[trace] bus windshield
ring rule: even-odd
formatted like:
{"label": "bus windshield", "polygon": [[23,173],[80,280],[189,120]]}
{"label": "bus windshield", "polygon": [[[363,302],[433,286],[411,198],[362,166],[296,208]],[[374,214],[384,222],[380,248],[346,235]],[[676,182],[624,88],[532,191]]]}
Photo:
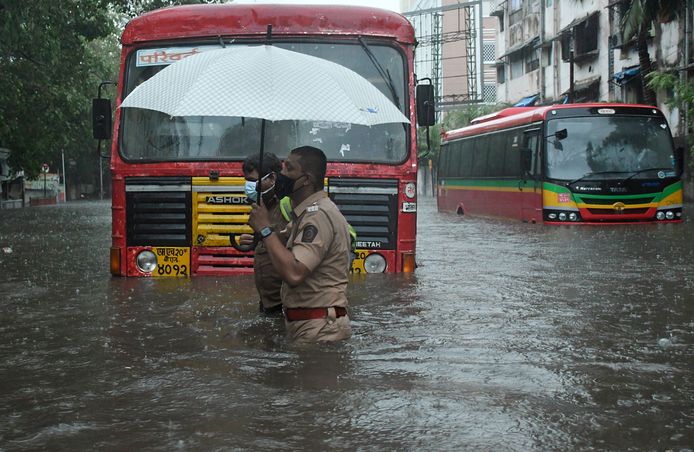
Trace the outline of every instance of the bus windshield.
{"label": "bus windshield", "polygon": [[547,122],[546,156],[547,174],[549,178],[565,180],[621,178],[654,178],[659,173],[664,171],[666,175],[674,175],[676,161],[669,129],[665,119],[652,117],[630,116],[598,116],[590,117],[561,118]]}
{"label": "bus windshield", "polygon": [[[126,107],[122,111],[120,153],[126,161],[242,160],[249,155],[258,152],[260,145],[261,120],[256,118],[226,117],[171,117],[161,112]],[[265,136],[265,150],[284,157],[290,149],[303,145],[312,145],[322,149],[330,161],[393,163],[401,163],[408,158],[406,128],[401,124],[387,124],[368,127],[344,123],[308,121],[267,121]],[[370,81],[389,98],[393,100],[389,83],[379,72],[361,45],[336,43],[287,43],[275,42],[276,46],[326,59],[348,67]],[[368,44],[370,49],[384,70],[390,76],[400,110],[404,112],[408,103],[403,55],[395,48],[383,45]],[[127,61],[124,97],[138,85],[167,66],[160,64],[143,64],[142,58],[136,58],[137,52],[132,52]],[[206,49],[214,49],[220,46],[197,46]]]}

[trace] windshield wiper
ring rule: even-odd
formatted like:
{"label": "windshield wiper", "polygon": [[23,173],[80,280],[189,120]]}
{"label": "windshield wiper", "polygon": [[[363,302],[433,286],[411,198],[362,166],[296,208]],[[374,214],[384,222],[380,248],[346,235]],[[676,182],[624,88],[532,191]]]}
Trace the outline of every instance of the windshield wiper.
{"label": "windshield wiper", "polygon": [[589,172],[578,178],[567,183],[566,186],[568,186],[580,181],[586,178],[586,177],[603,174],[614,174],[631,173],[631,171],[602,171],[600,172]]}
{"label": "windshield wiper", "polygon": [[387,85],[391,93],[393,101],[398,108],[400,108],[399,99],[396,92],[392,79],[388,71],[384,70],[382,66],[370,49],[361,36],[357,39],[367,55],[379,74],[383,80]]}
{"label": "windshield wiper", "polygon": [[642,173],[652,171],[674,171],[674,169],[672,168],[667,168],[663,167],[661,168],[655,167],[657,168],[650,168],[634,171],[627,177],[623,179],[619,182],[620,185],[630,180],[636,176]]}

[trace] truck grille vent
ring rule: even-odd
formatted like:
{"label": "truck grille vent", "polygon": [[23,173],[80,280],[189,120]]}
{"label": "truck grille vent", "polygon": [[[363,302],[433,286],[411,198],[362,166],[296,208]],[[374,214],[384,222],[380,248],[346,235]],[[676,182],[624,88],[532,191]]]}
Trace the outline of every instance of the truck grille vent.
{"label": "truck grille vent", "polygon": [[[398,181],[391,179],[335,179],[328,180],[328,194],[357,233],[357,239],[361,244],[360,248],[396,249],[397,236],[398,202]],[[381,245],[364,246],[363,242]]]}
{"label": "truck grille vent", "polygon": [[190,246],[191,240],[191,186],[190,178],[175,177],[171,178],[134,178],[126,178],[126,219],[127,239],[128,245],[141,246]]}

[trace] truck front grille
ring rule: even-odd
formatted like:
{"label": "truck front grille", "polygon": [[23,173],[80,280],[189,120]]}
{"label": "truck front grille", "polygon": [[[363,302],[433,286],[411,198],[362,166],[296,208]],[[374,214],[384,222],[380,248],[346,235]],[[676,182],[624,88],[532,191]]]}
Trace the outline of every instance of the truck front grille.
{"label": "truck front grille", "polygon": [[345,179],[331,178],[328,182],[328,194],[357,233],[358,248],[396,249],[397,236],[398,202],[398,181],[391,179]]}
{"label": "truck front grille", "polygon": [[190,246],[191,238],[191,207],[190,178],[180,177],[143,178],[139,177],[127,177],[126,182],[126,219],[127,243],[132,246]]}

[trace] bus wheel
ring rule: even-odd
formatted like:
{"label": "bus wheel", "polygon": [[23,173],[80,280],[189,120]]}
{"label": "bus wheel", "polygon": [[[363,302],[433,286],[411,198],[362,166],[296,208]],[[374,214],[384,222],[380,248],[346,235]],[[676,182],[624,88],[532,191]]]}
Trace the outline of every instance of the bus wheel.
{"label": "bus wheel", "polygon": [[456,213],[461,216],[464,215],[464,211],[462,207],[460,205],[457,209]]}

